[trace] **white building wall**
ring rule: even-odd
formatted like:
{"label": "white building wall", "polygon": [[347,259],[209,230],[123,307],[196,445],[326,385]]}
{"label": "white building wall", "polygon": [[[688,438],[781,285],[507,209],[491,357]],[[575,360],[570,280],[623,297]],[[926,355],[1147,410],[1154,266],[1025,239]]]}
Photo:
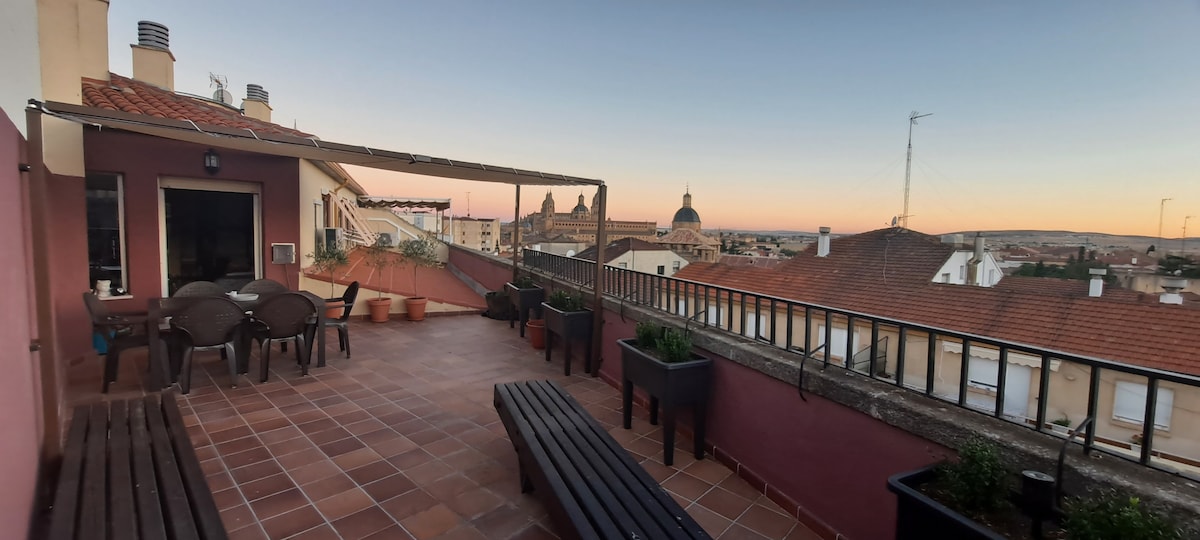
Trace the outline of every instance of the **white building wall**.
{"label": "white building wall", "polygon": [[[658,267],[662,266],[664,271],[662,275],[670,277],[676,272],[687,265],[688,261],[677,254],[666,250],[644,251],[633,250],[611,260],[607,266],[620,267],[651,274],[658,274]],[[677,262],[679,267],[675,268]]]}
{"label": "white building wall", "polygon": [[41,78],[37,17],[37,0],[6,0],[0,3],[0,50],[6,51],[3,62],[0,62],[5,74],[0,80],[0,108],[18,128],[23,136],[27,136],[24,110],[28,99],[33,98],[42,99]]}
{"label": "white building wall", "polygon": [[[973,251],[960,250],[953,253],[947,260],[943,266],[931,280],[936,283],[946,283],[960,285],[966,285],[969,272],[968,264],[973,256]],[[983,261],[980,265],[977,285],[988,287],[995,286],[1003,276],[1003,272],[991,252],[985,252]]]}

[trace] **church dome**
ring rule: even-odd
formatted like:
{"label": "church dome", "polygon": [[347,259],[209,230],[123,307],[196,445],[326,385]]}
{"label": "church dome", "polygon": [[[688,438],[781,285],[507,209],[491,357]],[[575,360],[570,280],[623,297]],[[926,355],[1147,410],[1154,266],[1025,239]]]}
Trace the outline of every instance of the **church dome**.
{"label": "church dome", "polygon": [[687,207],[681,207],[674,215],[672,222],[675,223],[697,223],[701,222],[699,215],[693,208]]}
{"label": "church dome", "polygon": [[586,206],[582,204],[578,204],[573,208],[572,213],[584,213],[586,214],[589,210]]}

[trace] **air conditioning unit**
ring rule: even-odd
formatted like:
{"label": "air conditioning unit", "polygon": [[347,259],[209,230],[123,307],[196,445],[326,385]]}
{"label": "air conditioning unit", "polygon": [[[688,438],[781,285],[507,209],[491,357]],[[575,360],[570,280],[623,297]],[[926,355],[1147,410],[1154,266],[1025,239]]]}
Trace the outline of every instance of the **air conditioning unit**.
{"label": "air conditioning unit", "polygon": [[326,227],[324,230],[324,244],[327,250],[328,249],[341,246],[343,241],[343,229],[336,227]]}
{"label": "air conditioning unit", "polygon": [[294,243],[271,243],[271,260],[272,264],[294,264],[296,260]]}
{"label": "air conditioning unit", "polygon": [[381,246],[386,247],[392,247],[396,244],[393,235],[390,233],[384,232],[379,233],[378,241]]}

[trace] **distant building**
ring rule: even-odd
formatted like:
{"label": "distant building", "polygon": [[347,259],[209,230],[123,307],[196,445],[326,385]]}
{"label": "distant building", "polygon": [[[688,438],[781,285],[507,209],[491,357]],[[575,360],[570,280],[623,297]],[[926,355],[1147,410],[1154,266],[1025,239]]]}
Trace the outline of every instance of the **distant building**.
{"label": "distant building", "polygon": [[719,256],[720,248],[720,241],[702,233],[702,223],[699,215],[693,207],[690,192],[685,192],[682,207],[677,210],[672,221],[672,230],[664,236],[657,238],[655,242],[666,247],[691,262],[716,262]]}
{"label": "distant building", "polygon": [[500,220],[495,218],[444,217],[443,231],[448,231],[453,243],[488,253],[498,253],[500,248]]}
{"label": "distant building", "polygon": [[[584,195],[580,193],[577,203],[569,213],[556,213],[552,192],[548,191],[542,204],[540,212],[528,215],[523,221],[529,224],[531,232],[539,233],[545,237],[561,235],[569,236],[576,241],[592,244],[596,241],[597,227],[598,197],[594,195],[591,207],[586,206]],[[605,223],[607,238],[612,241],[631,237],[649,241],[657,236],[657,223],[648,221],[619,221],[608,218]]]}
{"label": "distant building", "polygon": [[[608,244],[605,248],[605,265],[642,272],[667,276],[672,276],[678,271],[687,265],[688,261],[676,253],[661,245],[632,238],[626,238]],[[597,260],[597,250],[594,245],[575,256],[579,258],[593,261]]]}

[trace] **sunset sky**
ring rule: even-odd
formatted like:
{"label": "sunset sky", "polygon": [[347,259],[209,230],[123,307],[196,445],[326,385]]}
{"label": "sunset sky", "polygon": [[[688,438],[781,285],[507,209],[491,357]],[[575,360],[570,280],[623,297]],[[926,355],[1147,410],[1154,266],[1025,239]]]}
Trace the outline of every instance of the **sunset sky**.
{"label": "sunset sky", "polygon": [[[981,229],[1054,229],[1156,235],[1161,199],[1167,197],[1163,235],[1175,238],[1190,214],[1189,236],[1200,234],[1200,7],[1197,1],[1117,2],[600,2],[596,3],[455,1],[429,2],[241,2],[214,0],[198,3],[112,0],[110,10],[110,70],[128,76],[137,20],[153,20],[169,26],[177,91],[209,96],[209,71],[225,76],[238,105],[249,82],[269,91],[275,121],[337,142],[600,179],[609,186],[609,215],[615,219],[653,220],[666,227],[689,185],[705,228],[861,231],[886,226],[902,207],[908,113],[934,113],[915,128],[910,227],[927,233]],[[353,168],[354,175],[375,195],[453,198],[453,212],[476,217],[513,218],[513,188]],[[539,208],[545,188],[525,187],[521,203],[523,214]],[[558,210],[569,211],[580,190],[555,188]]]}

